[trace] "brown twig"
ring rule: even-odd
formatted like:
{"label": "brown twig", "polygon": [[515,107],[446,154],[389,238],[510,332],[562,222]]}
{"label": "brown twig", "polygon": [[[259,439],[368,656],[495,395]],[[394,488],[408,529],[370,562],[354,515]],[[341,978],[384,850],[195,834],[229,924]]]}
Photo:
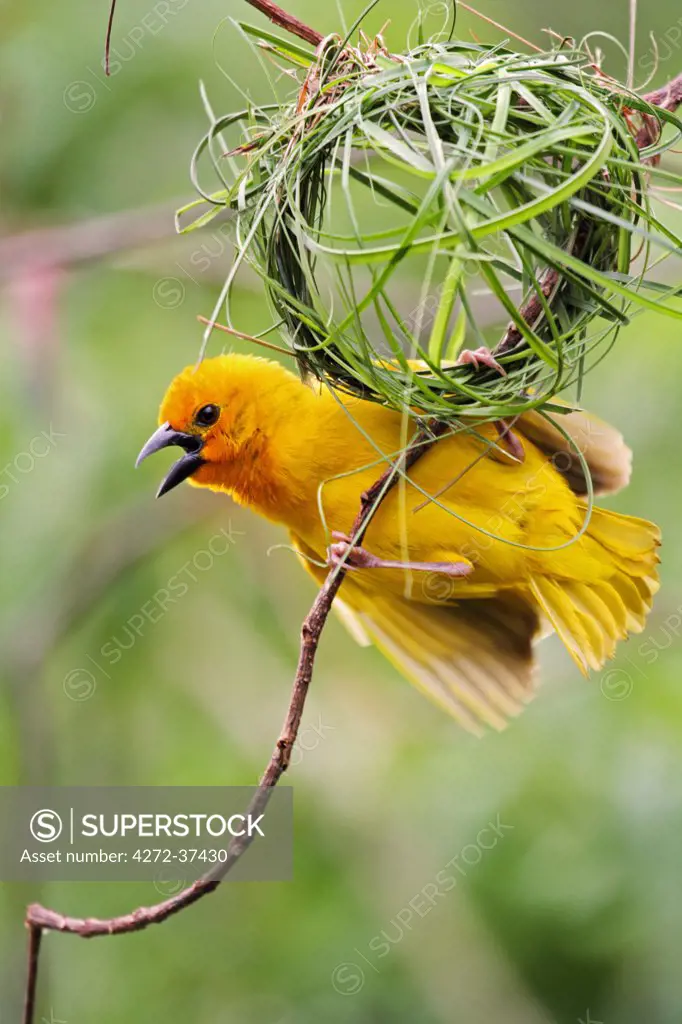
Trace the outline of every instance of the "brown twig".
{"label": "brown twig", "polygon": [[667,110],[673,113],[682,103],[682,74],[681,74],[661,88],[644,95],[642,98],[647,102],[653,106],[657,106]]}
{"label": "brown twig", "polygon": [[286,356],[291,358],[295,358],[295,352],[291,349],[271,343],[260,337],[256,337],[240,331],[211,319],[207,318],[202,315],[198,315],[196,320],[212,329],[216,329],[235,337],[249,341],[259,346]]}
{"label": "brown twig", "polygon": [[[68,917],[35,903],[28,907],[25,923],[29,931],[28,967],[24,1016],[24,1024],[33,1024],[35,1009],[41,935],[45,929],[87,938],[130,933],[164,921],[215,890],[250,845],[250,838],[234,840],[228,848],[227,860],[177,895],[151,907],[141,907],[127,914],[107,919]],[[343,565],[331,569],[302,626],[299,658],[288,710],[280,736],[249,808],[249,812],[258,813],[265,808],[274,787],[288,767],[299,729],[321,635],[333,603],[345,576]],[[351,532],[351,544],[360,543],[375,512],[402,472],[406,471],[431,447],[446,428],[446,424],[435,424],[431,432],[420,429],[397,462],[391,465],[369,490],[362,495],[360,508]]]}
{"label": "brown twig", "polygon": [[110,59],[111,39],[116,6],[117,0],[111,0],[107,24],[105,43],[105,75],[110,77]]}
{"label": "brown twig", "polygon": [[[676,111],[682,102],[682,74],[661,88],[644,95],[643,99],[653,106],[672,112]],[[656,143],[660,136],[662,127],[659,119],[654,115],[647,113],[640,113],[641,126],[637,132],[635,139],[640,150]],[[660,160],[660,154],[647,161],[657,165]]]}
{"label": "brown twig", "polygon": [[290,33],[315,46],[322,42],[324,36],[319,32],[283,10],[271,0],[246,0],[246,2],[269,18],[274,24]]}
{"label": "brown twig", "polygon": [[[540,319],[544,314],[544,306],[538,294],[534,293],[532,297],[519,309],[519,314],[532,330]],[[494,350],[495,356],[504,354],[512,350],[523,341],[524,337],[516,322],[511,321],[508,326],[505,334]],[[555,268],[548,268],[540,277],[538,284],[544,298],[549,301],[552,295],[559,284],[561,279],[560,273]]]}
{"label": "brown twig", "polygon": [[[519,310],[520,315],[532,330],[534,329],[545,314],[545,305],[541,298],[541,294],[547,304],[551,304],[561,284],[562,279],[560,273],[557,269],[550,267],[541,274],[537,283],[539,290],[534,290],[533,294],[525,304]],[[512,321],[508,326],[504,336],[495,349],[495,356],[509,352],[524,340],[523,335],[516,322]],[[589,237],[589,227],[583,222],[577,230],[568,246],[568,251],[572,254],[581,257]]]}
{"label": "brown twig", "polygon": [[41,927],[28,924],[29,933],[28,954],[28,973],[24,1006],[24,1021],[29,1022],[33,1021],[35,1009],[37,983],[39,963],[39,957],[43,931]]}

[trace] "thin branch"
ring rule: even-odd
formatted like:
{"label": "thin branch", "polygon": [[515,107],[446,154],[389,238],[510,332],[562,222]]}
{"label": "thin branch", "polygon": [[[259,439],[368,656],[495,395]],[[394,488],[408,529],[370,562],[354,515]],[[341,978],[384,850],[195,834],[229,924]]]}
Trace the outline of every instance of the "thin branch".
{"label": "thin branch", "polygon": [[[544,307],[538,294],[534,293],[530,299],[519,310],[519,315],[532,330],[540,319],[544,314]],[[495,357],[511,351],[525,339],[516,322],[510,322],[503,337],[494,350]],[[548,268],[540,277],[538,284],[544,298],[549,302],[561,280],[561,274],[554,268]]]}
{"label": "thin branch", "polygon": [[39,957],[43,931],[40,927],[27,923],[29,932],[28,955],[28,972],[24,1008],[24,1021],[29,1023],[33,1021],[35,1010],[36,993],[39,963]]}
{"label": "thin branch", "polygon": [[116,0],[111,0],[107,24],[105,43],[105,75],[110,77],[110,59],[111,39],[116,6]]}
{"label": "thin branch", "polygon": [[[228,847],[227,860],[177,895],[151,907],[141,907],[127,914],[107,919],[68,917],[35,903],[27,908],[26,923],[29,930],[28,969],[23,1024],[33,1024],[34,1019],[41,935],[44,930],[73,934],[83,938],[130,933],[164,921],[215,890],[248,848],[252,838],[234,839]],[[249,808],[249,813],[259,813],[266,807],[274,787],[288,767],[299,729],[321,635],[333,603],[345,576],[345,569],[341,566],[330,570],[302,626],[299,658],[288,710],[281,733]],[[447,427],[443,424],[435,424],[430,432],[421,427],[398,461],[387,469],[371,488],[362,495],[360,508],[351,532],[351,544],[360,543],[376,510],[402,473],[408,470],[437,440]]]}
{"label": "thin branch", "polygon": [[[650,104],[674,113],[682,102],[682,75],[680,75],[659,89],[644,95],[643,99]],[[637,145],[640,150],[657,143],[661,135],[662,127],[660,120],[654,115],[647,113],[641,113],[641,125],[635,139]],[[660,154],[645,161],[657,165],[660,161]]]}
{"label": "thin branch", "polygon": [[675,112],[682,103],[682,73],[664,86],[656,90],[646,94],[642,97],[645,101],[654,106],[658,106],[671,112]]}
{"label": "thin branch", "polygon": [[295,352],[291,349],[268,342],[264,338],[250,335],[218,322],[207,318],[202,315],[198,315],[196,320],[212,329],[216,329],[235,337],[249,341],[257,345],[295,359]]}
{"label": "thin branch", "polygon": [[246,2],[269,18],[274,24],[290,33],[315,46],[322,42],[324,36],[316,30],[304,23],[294,16],[286,12],[271,0],[246,0]]}

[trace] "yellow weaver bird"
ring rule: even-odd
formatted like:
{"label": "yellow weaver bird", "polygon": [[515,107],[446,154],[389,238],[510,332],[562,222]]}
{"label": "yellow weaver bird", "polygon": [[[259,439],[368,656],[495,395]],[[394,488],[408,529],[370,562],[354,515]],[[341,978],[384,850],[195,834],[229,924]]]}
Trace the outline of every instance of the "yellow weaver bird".
{"label": "yellow weaver bird", "polygon": [[442,437],[410,469],[410,480],[396,486],[378,507],[359,550],[347,543],[362,492],[372,485],[406,443],[403,416],[380,405],[308,385],[274,361],[230,353],[187,368],[174,379],[160,407],[160,426],[141,451],[139,461],[172,444],[185,450],[158,490],[162,495],[183,481],[222,492],[287,528],[304,567],[321,583],[329,565],[346,557],[348,572],[334,606],[353,636],[363,644],[374,643],[406,676],[470,731],[480,732],[483,725],[501,728],[533,696],[534,641],[555,630],[584,675],[613,656],[617,640],[642,630],[657,587],[659,529],[651,523],[594,507],[587,521],[586,478],[574,447],[583,452],[597,494],[613,493],[628,484],[631,455],[617,430],[578,410],[559,417],[573,444],[550,422],[535,411],[520,416],[505,441],[490,422]]}

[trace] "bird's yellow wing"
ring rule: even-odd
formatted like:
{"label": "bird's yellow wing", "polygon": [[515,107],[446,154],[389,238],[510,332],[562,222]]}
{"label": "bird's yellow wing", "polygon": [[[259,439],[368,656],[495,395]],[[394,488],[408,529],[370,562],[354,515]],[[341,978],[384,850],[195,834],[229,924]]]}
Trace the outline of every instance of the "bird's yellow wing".
{"label": "bird's yellow wing", "polygon": [[353,635],[368,637],[405,677],[469,731],[479,735],[485,726],[502,730],[511,717],[518,715],[534,694],[534,664],[532,644],[539,631],[538,617],[529,604],[517,595],[469,601],[446,605],[419,604],[393,594],[373,593],[354,588],[352,578],[346,580],[341,591],[345,608],[341,618],[349,627],[349,617],[354,620]]}
{"label": "bird's yellow wing", "polygon": [[[541,629],[538,616],[524,596],[516,593],[446,604],[416,602],[381,588],[380,579],[376,588],[358,584],[351,571],[344,581],[334,606],[341,620],[355,640],[364,645],[373,643],[404,676],[470,732],[480,735],[485,726],[500,730],[520,712],[533,695],[534,670],[532,644]],[[319,583],[324,580],[327,571],[313,562],[319,557],[299,537],[292,533],[292,539],[306,568]]]}
{"label": "bird's yellow wing", "polygon": [[[587,483],[582,463],[576,453],[576,447],[582,454],[590,471],[595,496],[617,493],[629,484],[632,466],[632,454],[618,429],[580,408],[573,411],[548,417],[534,410],[525,413],[513,422],[513,430],[531,441],[551,460],[553,465],[566,480],[573,491],[580,497],[587,497]],[[414,371],[429,369],[426,363],[410,359],[409,364]],[[571,406],[555,398],[552,404]],[[445,363],[444,368],[457,364]]]}

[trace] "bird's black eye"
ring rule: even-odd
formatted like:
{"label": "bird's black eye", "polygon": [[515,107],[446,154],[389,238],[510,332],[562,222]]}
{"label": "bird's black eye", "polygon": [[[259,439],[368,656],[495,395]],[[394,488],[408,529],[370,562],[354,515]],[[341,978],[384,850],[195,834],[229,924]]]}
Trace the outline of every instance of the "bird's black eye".
{"label": "bird's black eye", "polygon": [[196,424],[203,427],[207,427],[216,423],[220,415],[220,408],[214,404],[208,404],[198,410],[195,415],[194,419]]}

